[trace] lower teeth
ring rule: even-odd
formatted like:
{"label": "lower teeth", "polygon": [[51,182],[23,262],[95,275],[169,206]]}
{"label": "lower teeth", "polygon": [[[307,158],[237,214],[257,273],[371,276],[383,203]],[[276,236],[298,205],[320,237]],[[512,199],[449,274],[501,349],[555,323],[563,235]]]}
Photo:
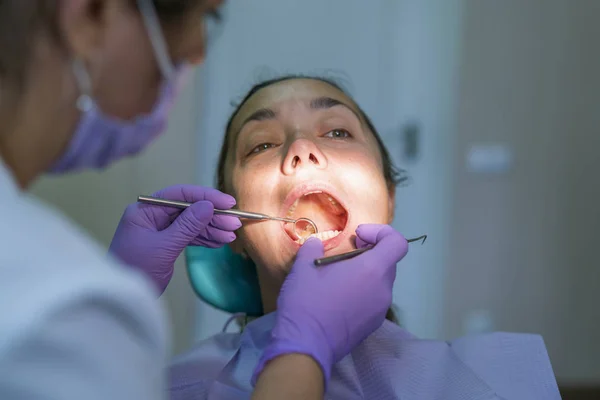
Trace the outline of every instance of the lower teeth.
{"label": "lower teeth", "polygon": [[337,230],[329,230],[331,231],[320,232],[315,234],[311,234],[311,235],[305,238],[299,238],[299,239],[295,241],[300,244],[303,244],[307,239],[311,237],[315,237],[321,240],[321,241],[328,240],[337,236],[341,233]]}

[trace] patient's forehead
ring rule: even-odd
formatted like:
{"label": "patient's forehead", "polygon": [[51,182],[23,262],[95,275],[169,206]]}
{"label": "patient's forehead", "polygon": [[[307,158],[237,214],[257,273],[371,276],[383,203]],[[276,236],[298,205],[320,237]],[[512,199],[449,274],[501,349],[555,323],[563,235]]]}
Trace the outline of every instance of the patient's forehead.
{"label": "patient's forehead", "polygon": [[235,140],[245,120],[256,111],[262,109],[276,109],[281,105],[291,100],[296,101],[306,101],[307,103],[316,98],[323,97],[329,97],[345,104],[357,113],[355,114],[361,114],[354,101],[337,88],[325,82],[316,79],[300,78],[278,82],[261,89],[252,96],[246,102],[240,109],[233,120],[231,126],[232,139]]}

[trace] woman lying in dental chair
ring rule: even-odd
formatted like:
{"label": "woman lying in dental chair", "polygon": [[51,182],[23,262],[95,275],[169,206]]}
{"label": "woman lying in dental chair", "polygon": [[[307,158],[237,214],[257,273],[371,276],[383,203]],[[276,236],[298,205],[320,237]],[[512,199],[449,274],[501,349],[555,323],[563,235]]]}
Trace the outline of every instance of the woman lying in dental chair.
{"label": "woman lying in dental chair", "polygon": [[[286,77],[257,85],[250,91],[229,120],[218,167],[218,189],[235,196],[239,209],[256,211],[271,215],[311,218],[317,225],[328,256],[355,249],[355,230],[360,223],[390,224],[394,215],[395,185],[404,179],[393,166],[387,151],[369,119],[354,101],[337,84],[318,78]],[[542,338],[538,336],[500,333],[472,336],[450,342],[420,340],[398,326],[390,311],[388,321],[334,366],[326,395],[327,399],[463,399],[544,399],[561,399]],[[195,349],[175,361],[171,373],[171,399],[212,398],[250,398],[252,372],[269,340],[274,321],[278,294],[301,242],[290,227],[279,222],[263,222],[243,225],[230,249],[255,264],[264,315],[250,322],[240,334],[220,334],[197,345]]]}

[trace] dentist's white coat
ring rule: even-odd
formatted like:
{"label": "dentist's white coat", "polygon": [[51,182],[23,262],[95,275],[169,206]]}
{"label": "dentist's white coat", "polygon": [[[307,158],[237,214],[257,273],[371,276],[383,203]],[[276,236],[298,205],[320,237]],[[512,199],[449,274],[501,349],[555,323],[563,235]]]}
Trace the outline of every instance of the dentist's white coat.
{"label": "dentist's white coat", "polygon": [[166,397],[164,373],[167,337],[164,312],[149,283],[144,278],[111,260],[100,246],[58,212],[20,191],[0,158],[0,399],[106,400],[161,399]]}

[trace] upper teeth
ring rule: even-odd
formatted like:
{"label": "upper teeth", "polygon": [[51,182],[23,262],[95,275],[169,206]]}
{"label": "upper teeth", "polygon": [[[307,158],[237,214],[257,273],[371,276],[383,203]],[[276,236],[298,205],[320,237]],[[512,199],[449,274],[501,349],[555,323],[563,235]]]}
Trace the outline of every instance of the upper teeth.
{"label": "upper teeth", "polygon": [[[307,193],[297,198],[289,209],[286,216],[288,218],[292,218],[294,215],[295,210],[299,202],[300,198],[307,195],[314,194],[323,193],[320,191],[315,191],[313,192]],[[330,196],[328,194],[327,197],[328,201],[334,206],[338,206],[338,202]]]}
{"label": "upper teeth", "polygon": [[315,237],[321,240],[322,241],[330,239],[335,237],[339,235],[341,231],[335,230],[329,230],[331,231],[327,231],[316,233],[317,234],[312,234],[305,238],[300,238],[296,241],[300,244],[303,244],[307,239],[311,237]]}

